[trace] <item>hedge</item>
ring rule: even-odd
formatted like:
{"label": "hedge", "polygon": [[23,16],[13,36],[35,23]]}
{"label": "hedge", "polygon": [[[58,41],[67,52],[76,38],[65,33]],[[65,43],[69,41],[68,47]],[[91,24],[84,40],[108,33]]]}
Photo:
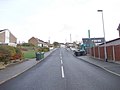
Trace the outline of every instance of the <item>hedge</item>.
{"label": "hedge", "polygon": [[23,57],[21,50],[19,48],[5,45],[1,45],[3,46],[0,46],[0,62],[5,62],[5,64],[9,61],[11,60],[22,59],[22,55]]}
{"label": "hedge", "polygon": [[0,62],[4,62],[6,65],[7,63],[10,59],[10,51],[8,50],[9,49],[3,46],[0,46]]}
{"label": "hedge", "polygon": [[38,47],[38,52],[48,52],[49,50],[49,48],[47,47],[40,47],[39,49]]}

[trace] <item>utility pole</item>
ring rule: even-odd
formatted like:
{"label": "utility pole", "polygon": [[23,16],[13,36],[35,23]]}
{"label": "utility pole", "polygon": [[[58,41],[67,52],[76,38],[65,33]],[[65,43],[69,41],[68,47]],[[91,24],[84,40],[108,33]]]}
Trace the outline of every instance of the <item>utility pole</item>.
{"label": "utility pole", "polygon": [[103,10],[98,10],[99,13],[100,11],[102,15],[102,19],[103,29],[104,41],[104,48],[105,60],[107,63],[107,55],[106,46],[106,42],[105,33],[104,20],[103,14]]}
{"label": "utility pole", "polygon": [[88,34],[89,42],[89,53],[91,56],[91,41],[90,34],[90,30],[88,30]]}
{"label": "utility pole", "polygon": [[72,38],[70,33],[70,43],[72,43]]}

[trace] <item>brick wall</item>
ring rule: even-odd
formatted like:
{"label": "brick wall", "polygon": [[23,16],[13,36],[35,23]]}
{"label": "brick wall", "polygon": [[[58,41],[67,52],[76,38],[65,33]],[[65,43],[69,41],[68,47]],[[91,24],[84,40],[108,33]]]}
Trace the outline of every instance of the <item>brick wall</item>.
{"label": "brick wall", "polygon": [[34,38],[32,38],[28,40],[28,42],[36,46],[38,46],[38,41]]}
{"label": "brick wall", "polygon": [[10,35],[10,43],[17,43],[17,39],[11,32]]}
{"label": "brick wall", "polygon": [[0,33],[0,42],[3,42],[4,44],[5,40],[5,32],[1,32],[3,33]]}

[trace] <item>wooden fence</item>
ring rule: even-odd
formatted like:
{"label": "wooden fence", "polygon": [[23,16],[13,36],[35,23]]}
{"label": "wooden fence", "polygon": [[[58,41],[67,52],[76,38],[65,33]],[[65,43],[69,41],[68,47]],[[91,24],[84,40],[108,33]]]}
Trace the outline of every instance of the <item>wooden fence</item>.
{"label": "wooden fence", "polygon": [[[120,45],[114,45],[110,46],[106,46],[106,51],[107,59],[109,60],[116,61],[120,61]],[[105,59],[104,46],[100,47],[101,46],[97,46],[92,48],[91,49],[91,53],[90,51],[91,56],[92,56],[96,58],[98,58],[104,60]]]}

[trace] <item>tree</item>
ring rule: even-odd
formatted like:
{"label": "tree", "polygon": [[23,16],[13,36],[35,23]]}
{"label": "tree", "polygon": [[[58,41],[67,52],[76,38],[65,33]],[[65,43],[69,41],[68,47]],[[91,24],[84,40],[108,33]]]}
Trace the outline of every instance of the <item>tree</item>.
{"label": "tree", "polygon": [[57,42],[55,42],[53,43],[54,47],[59,47],[59,43]]}

